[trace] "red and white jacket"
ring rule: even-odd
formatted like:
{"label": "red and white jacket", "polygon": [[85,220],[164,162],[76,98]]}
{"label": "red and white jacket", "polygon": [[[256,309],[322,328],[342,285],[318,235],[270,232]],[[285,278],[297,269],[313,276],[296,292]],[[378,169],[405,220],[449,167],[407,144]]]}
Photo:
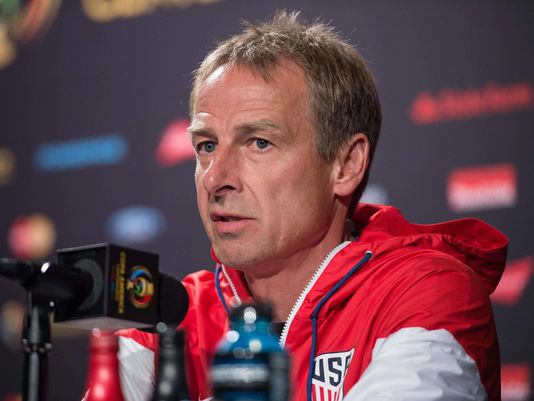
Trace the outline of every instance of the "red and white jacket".
{"label": "red and white jacket", "polygon": [[[297,300],[285,324],[280,343],[292,356],[292,401],[428,400],[500,400],[500,364],[499,351],[489,294],[495,289],[504,269],[508,240],[502,233],[477,219],[465,219],[432,225],[409,224],[395,208],[360,204],[353,220],[360,235],[357,240],[344,242],[329,253]],[[190,307],[181,327],[187,331],[187,355],[188,377],[192,400],[202,400],[211,397],[207,376],[213,351],[229,327],[227,304],[253,301],[241,272],[219,264],[215,272],[201,271],[187,276],[183,282],[190,296]],[[120,331],[121,384],[127,401],[146,401],[153,389],[156,341],[153,335],[135,330]]]}

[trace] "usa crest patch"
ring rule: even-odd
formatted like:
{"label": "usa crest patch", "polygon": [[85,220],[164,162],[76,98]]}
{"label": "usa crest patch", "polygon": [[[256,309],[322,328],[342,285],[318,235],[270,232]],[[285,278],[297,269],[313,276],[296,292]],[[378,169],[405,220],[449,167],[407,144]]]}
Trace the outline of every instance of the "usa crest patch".
{"label": "usa crest patch", "polygon": [[321,354],[315,358],[314,371],[312,381],[312,396],[314,401],[340,401],[344,398],[343,389],[343,385],[348,368],[353,356],[354,348],[350,350],[346,351]]}

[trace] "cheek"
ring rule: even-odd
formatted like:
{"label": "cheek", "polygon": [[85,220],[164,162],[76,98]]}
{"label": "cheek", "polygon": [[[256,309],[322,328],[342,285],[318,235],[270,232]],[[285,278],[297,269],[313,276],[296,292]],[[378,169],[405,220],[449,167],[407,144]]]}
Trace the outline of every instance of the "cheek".
{"label": "cheek", "polygon": [[312,205],[328,200],[332,195],[332,183],[330,179],[330,174],[328,169],[322,168],[313,168],[316,166],[308,166],[308,168],[304,168],[287,175],[287,178],[284,184],[285,188],[290,191],[292,195],[304,205]]}
{"label": "cheek", "polygon": [[331,184],[327,175],[321,174],[309,170],[302,173],[302,174],[287,176],[285,181],[280,184],[278,194],[274,193],[271,201],[277,203],[277,208],[280,214],[280,223],[285,226],[285,230],[294,232],[302,230],[306,226],[314,222],[318,224],[331,214],[332,196]]}

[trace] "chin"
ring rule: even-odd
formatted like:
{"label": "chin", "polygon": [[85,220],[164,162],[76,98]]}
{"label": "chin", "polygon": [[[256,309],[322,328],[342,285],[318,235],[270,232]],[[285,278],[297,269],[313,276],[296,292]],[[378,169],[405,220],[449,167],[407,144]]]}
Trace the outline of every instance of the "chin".
{"label": "chin", "polygon": [[259,258],[255,258],[251,255],[246,252],[219,252],[215,251],[216,256],[223,265],[239,270],[245,271],[250,269],[257,265]]}
{"label": "chin", "polygon": [[243,260],[247,259],[247,256],[250,252],[250,248],[235,238],[214,236],[210,240],[213,250],[218,260],[223,264],[230,267],[234,267],[235,264],[241,264]]}
{"label": "chin", "polygon": [[221,257],[223,258],[219,258],[219,259],[223,265],[239,270],[241,270],[245,271],[251,268],[253,264],[239,257]]}

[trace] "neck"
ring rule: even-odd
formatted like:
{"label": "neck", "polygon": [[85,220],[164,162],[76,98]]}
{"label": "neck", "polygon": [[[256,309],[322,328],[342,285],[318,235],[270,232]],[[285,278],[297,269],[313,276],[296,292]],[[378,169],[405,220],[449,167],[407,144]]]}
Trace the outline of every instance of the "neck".
{"label": "neck", "polygon": [[269,270],[266,265],[254,271],[275,271],[268,275],[256,274],[250,271],[245,272],[245,277],[250,291],[255,300],[268,303],[273,306],[273,318],[275,322],[284,322],[288,317],[294,304],[325,258],[335,247],[345,240],[345,235],[339,235],[337,241],[325,241],[315,247],[300,252],[282,260],[278,260],[269,264],[277,267],[273,270]]}

